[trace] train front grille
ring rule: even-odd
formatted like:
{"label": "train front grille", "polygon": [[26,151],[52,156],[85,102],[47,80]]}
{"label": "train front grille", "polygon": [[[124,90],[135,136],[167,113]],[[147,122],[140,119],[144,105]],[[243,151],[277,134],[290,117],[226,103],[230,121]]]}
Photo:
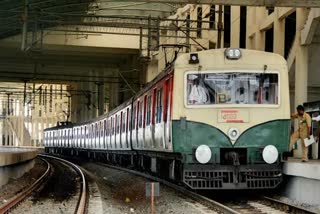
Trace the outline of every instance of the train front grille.
{"label": "train front grille", "polygon": [[183,175],[183,182],[188,186],[193,189],[270,189],[275,188],[281,183],[282,179],[281,168],[273,166],[273,168],[267,165],[241,166],[237,167],[216,165],[214,170],[210,169],[204,169],[203,167],[199,169],[192,167],[192,169],[185,169]]}

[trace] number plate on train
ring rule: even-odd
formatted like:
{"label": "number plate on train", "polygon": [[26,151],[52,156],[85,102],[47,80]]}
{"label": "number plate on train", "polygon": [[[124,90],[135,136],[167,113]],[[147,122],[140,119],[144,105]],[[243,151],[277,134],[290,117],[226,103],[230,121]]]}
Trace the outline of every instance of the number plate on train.
{"label": "number plate on train", "polygon": [[218,122],[221,123],[245,123],[249,122],[249,113],[247,110],[229,109],[223,109],[218,111]]}

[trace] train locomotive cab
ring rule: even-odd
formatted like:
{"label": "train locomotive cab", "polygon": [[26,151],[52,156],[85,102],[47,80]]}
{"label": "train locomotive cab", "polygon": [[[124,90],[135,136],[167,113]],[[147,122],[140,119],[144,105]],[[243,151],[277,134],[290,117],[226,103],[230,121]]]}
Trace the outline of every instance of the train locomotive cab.
{"label": "train locomotive cab", "polygon": [[274,188],[278,186],[282,180],[281,157],[283,152],[288,151],[290,118],[288,75],[286,61],[280,56],[276,54],[250,50],[234,49],[204,51],[194,54],[181,55],[175,63],[172,111],[172,130],[173,152],[182,154],[183,171],[182,176],[183,182],[192,189],[257,189]]}

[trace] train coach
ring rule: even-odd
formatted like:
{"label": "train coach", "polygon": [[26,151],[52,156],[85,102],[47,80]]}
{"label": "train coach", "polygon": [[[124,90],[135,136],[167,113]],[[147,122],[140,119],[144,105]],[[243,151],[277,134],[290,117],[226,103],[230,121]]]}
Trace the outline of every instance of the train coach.
{"label": "train coach", "polygon": [[275,188],[282,182],[281,155],[288,150],[290,130],[290,118],[288,74],[286,61],[280,55],[258,51],[230,48],[183,54],[178,57],[176,61],[133,97],[107,114],[81,124],[68,124],[47,129],[43,132],[46,152],[67,155],[82,155],[146,171],[180,182],[193,189],[270,189]]}

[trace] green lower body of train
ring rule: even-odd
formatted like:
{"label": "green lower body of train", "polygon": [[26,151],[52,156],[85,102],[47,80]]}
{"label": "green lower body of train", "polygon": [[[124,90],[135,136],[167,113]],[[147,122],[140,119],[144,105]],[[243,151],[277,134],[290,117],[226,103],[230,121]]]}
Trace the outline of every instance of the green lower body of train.
{"label": "green lower body of train", "polygon": [[[183,166],[182,179],[185,184],[193,189],[270,189],[275,188],[281,183],[282,179],[281,155],[288,150],[290,131],[290,120],[276,120],[257,125],[247,130],[232,144],[228,137],[219,129],[206,124],[196,122],[188,121],[183,118],[179,120],[172,121],[172,139],[174,143],[173,147],[174,153],[180,153],[182,158],[181,162]],[[195,151],[197,147],[204,144],[210,147],[212,154],[210,161],[206,164],[200,164],[195,157]],[[277,149],[279,154],[278,161],[273,164],[268,164],[263,160],[262,151],[268,145],[274,145]]]}

